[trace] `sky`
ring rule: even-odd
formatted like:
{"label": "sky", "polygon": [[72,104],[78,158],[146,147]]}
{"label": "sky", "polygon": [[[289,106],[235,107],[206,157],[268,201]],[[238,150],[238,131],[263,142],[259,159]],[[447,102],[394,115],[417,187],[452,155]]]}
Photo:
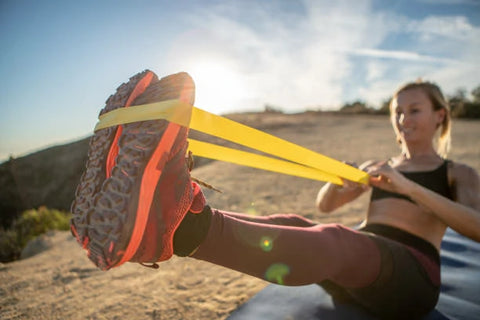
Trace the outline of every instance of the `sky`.
{"label": "sky", "polygon": [[133,1],[111,0],[57,1],[47,0],[0,0],[0,162],[11,156],[17,157],[54,145],[74,141],[92,134],[100,110],[119,85],[138,72],[148,68],[161,77],[182,71],[189,72],[196,84],[196,106],[217,114],[247,111],[261,111],[268,105],[289,113],[311,110],[337,109],[346,103],[361,100],[373,106],[380,106],[401,84],[419,78],[436,82],[448,96],[460,88],[469,92],[480,84],[480,0],[286,0],[282,1],[250,0],[143,0]]}

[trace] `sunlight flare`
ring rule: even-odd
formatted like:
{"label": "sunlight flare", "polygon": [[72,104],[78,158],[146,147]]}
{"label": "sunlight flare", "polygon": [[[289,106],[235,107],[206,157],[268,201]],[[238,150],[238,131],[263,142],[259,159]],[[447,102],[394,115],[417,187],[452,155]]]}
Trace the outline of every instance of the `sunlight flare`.
{"label": "sunlight flare", "polygon": [[215,113],[222,113],[226,111],[232,111],[236,108],[240,107],[241,101],[245,99],[245,91],[242,76],[226,63],[213,62],[203,62],[193,65],[189,72],[193,78],[196,86],[196,100],[195,105]]}

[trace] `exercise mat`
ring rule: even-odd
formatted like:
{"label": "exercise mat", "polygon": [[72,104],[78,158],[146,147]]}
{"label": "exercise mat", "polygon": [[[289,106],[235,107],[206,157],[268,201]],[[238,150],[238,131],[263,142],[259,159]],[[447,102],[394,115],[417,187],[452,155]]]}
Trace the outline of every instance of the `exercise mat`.
{"label": "exercise mat", "polygon": [[[331,319],[350,320],[372,320],[377,318],[370,315],[358,306],[334,301],[319,285],[314,285],[295,287],[290,287],[271,284],[257,294],[231,314],[228,320],[327,320]],[[480,244],[462,236],[449,228],[442,243],[441,256],[441,263],[442,281],[440,297],[436,307],[424,320],[435,320],[446,319],[469,320],[480,319]]]}

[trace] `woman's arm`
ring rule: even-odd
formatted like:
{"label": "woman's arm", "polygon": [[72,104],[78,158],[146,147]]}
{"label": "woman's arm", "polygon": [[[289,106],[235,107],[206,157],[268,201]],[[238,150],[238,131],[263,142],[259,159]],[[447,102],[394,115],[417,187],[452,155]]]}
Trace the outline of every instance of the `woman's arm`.
{"label": "woman's arm", "polygon": [[445,224],[460,233],[476,241],[480,242],[480,179],[479,175],[473,168],[460,164],[454,164],[451,172],[454,183],[455,201],[450,200],[406,178],[388,165],[384,165],[371,172],[370,184],[377,187],[393,192],[403,194],[408,196],[417,203],[427,209]]}
{"label": "woman's arm", "polygon": [[[323,186],[318,193],[316,201],[316,206],[320,212],[329,213],[340,207],[345,204],[352,201],[360,196],[364,192],[368,189],[368,186],[347,180],[343,180],[343,185],[341,186],[332,183],[328,183]],[[358,168],[363,169],[372,164],[372,160],[363,164]]]}

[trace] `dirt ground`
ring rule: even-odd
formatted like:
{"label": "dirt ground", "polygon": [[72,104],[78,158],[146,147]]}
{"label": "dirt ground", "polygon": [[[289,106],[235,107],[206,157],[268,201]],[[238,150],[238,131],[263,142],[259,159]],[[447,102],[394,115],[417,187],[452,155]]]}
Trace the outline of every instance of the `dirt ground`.
{"label": "dirt ground", "polygon": [[[129,263],[107,272],[98,271],[68,232],[51,232],[36,240],[43,251],[27,259],[0,265],[0,319],[7,319],[164,319],[225,319],[234,310],[267,285],[265,281],[207,263],[188,258],[174,258],[161,264],[159,269],[155,270]],[[314,207],[315,196],[323,183],[219,162],[212,162],[194,170],[192,175],[213,185],[222,190],[221,194],[206,189],[206,196],[211,206],[234,211],[263,215],[282,212],[297,213],[321,223],[337,222],[352,226],[361,222],[368,202],[368,194],[327,216],[317,213]],[[337,159],[360,162],[370,159],[384,159],[398,153],[388,118],[383,116],[343,116],[310,112],[296,115],[270,114],[245,114],[232,116],[235,120],[261,129],[288,140]],[[478,140],[480,136],[480,122],[466,121],[456,121],[453,128],[453,147],[450,159],[464,162],[480,171],[480,150]]]}

